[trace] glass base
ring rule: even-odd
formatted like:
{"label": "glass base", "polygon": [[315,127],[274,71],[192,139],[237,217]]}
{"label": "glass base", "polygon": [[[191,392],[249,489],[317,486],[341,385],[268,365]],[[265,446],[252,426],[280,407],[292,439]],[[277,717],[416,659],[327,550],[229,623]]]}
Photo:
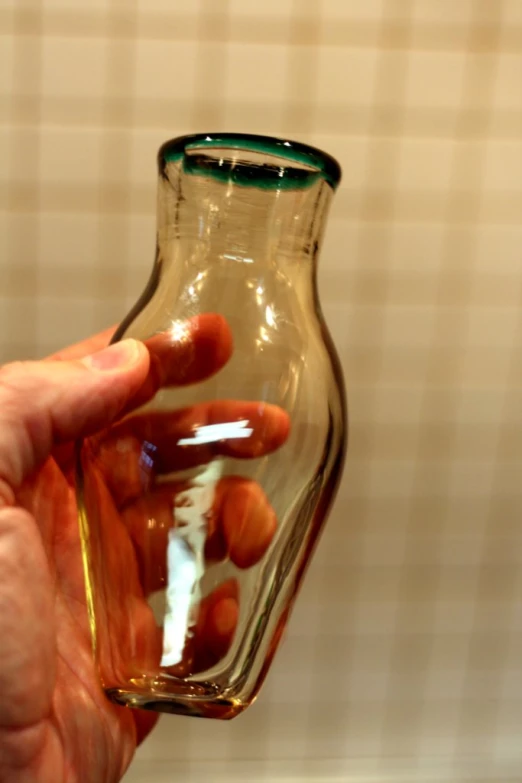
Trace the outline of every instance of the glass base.
{"label": "glass base", "polygon": [[[209,684],[192,683],[180,680],[166,683],[151,680],[146,687],[144,682],[133,682],[126,688],[106,688],[105,693],[110,700],[117,704],[133,708],[194,717],[209,718],[221,720],[232,720],[249,706],[249,702],[245,702],[232,698],[223,698],[215,686]],[[164,687],[168,684],[168,692]]]}

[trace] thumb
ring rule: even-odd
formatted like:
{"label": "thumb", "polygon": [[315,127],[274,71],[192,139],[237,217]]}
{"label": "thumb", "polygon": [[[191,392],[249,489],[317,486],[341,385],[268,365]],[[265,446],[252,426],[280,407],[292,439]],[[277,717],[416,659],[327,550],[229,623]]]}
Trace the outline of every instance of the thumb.
{"label": "thumb", "polygon": [[16,493],[23,481],[43,463],[56,445],[83,437],[107,426],[123,412],[126,404],[143,384],[149,370],[149,355],[145,346],[136,340],[124,340],[83,359],[75,361],[18,362],[0,367],[0,505],[13,505]]}

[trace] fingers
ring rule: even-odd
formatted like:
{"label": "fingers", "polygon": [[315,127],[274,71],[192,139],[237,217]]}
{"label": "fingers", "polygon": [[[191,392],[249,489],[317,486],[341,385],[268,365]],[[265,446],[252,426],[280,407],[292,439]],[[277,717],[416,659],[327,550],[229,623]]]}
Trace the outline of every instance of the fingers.
{"label": "fingers", "polygon": [[[280,407],[266,403],[232,400],[217,400],[211,403],[200,404],[177,412],[175,417],[164,414],[157,414],[157,418],[152,417],[146,424],[147,434],[155,437],[159,461],[158,470],[166,473],[178,464],[185,466],[205,463],[218,455],[239,458],[253,458],[263,456],[276,450],[285,442],[289,434],[290,424],[288,414]],[[176,443],[176,447],[168,453],[164,445],[167,440]]]}
{"label": "fingers", "polygon": [[[160,387],[181,386],[200,382],[215,373],[225,365],[231,356],[233,347],[232,335],[224,316],[210,313],[195,316],[185,321],[175,321],[170,329],[154,335],[143,341],[150,355],[149,373],[142,387],[129,404],[129,409],[137,407],[151,399]],[[89,354],[101,350],[108,345],[115,331],[115,327],[111,327],[85,340],[68,347],[48,357],[45,361],[69,361],[83,358]]]}
{"label": "fingers", "polygon": [[[117,424],[109,431],[88,440],[84,447],[92,461],[103,475],[118,508],[149,491],[154,484],[157,476],[191,468],[208,463],[218,455],[245,459],[263,456],[281,447],[287,439],[290,431],[289,415],[277,406],[261,403],[233,401],[214,401],[186,409],[164,413],[145,413],[130,417]],[[248,437],[239,438],[238,433]]]}
{"label": "fingers", "polygon": [[183,386],[200,382],[216,373],[227,363],[232,353],[233,344],[231,332],[225,319],[217,314],[203,314],[184,321],[175,322],[170,329],[152,336],[144,341],[150,356],[150,367],[148,376],[137,394],[129,401],[128,410],[134,409],[151,400],[160,388],[175,386]]}
{"label": "fingers", "polygon": [[[239,568],[250,568],[262,558],[273,540],[277,526],[276,516],[263,490],[256,482],[240,477],[226,477],[219,482],[216,488],[212,511],[209,516],[205,546],[206,563],[219,561],[227,557]],[[160,485],[156,490],[127,505],[121,513],[123,522],[133,542],[139,567],[140,581],[146,596],[158,590],[167,586],[167,551],[169,530],[176,526],[175,510],[176,496],[183,487],[179,485]]]}
{"label": "fingers", "polygon": [[231,559],[238,568],[249,568],[260,560],[267,550],[275,534],[277,525],[275,513],[269,503],[265,494],[259,485],[255,482],[244,479],[224,479],[225,487],[220,514],[221,529]]}
{"label": "fingers", "polygon": [[239,587],[236,579],[230,579],[220,585],[208,596],[201,602],[197,625],[195,631],[193,646],[193,671],[197,672],[209,669],[225,656],[233,641],[239,618]]}
{"label": "fingers", "polygon": [[[115,482],[110,476],[119,455],[125,454],[124,461],[129,474],[139,475],[135,464],[145,461],[155,474],[166,474],[208,463],[217,456],[225,456],[235,458],[257,458],[270,453],[281,447],[287,439],[290,431],[290,422],[288,414],[277,406],[263,403],[228,400],[218,400],[171,412],[147,413],[128,418],[116,426],[104,437],[99,438],[98,447],[100,459],[106,466],[107,477],[112,486]],[[118,482],[121,488],[122,466],[119,466]],[[136,486],[136,477],[132,483]]]}
{"label": "fingers", "polygon": [[132,541],[137,559],[141,585],[146,596],[150,595],[156,591],[167,586],[168,577],[167,570],[167,558],[168,536],[169,530],[174,526],[173,509],[175,500],[173,491],[168,487],[141,498],[134,503],[129,504],[121,514],[122,520]]}
{"label": "fingers", "polygon": [[[209,313],[196,316],[185,321],[175,321],[169,329],[143,340],[151,356],[150,374],[142,391],[143,401],[151,398],[160,386],[183,385],[199,382],[220,369],[231,356],[233,344],[232,335],[227,323],[222,315]],[[80,359],[109,345],[116,329],[112,326],[82,341],[65,348],[51,355],[44,361],[67,361]]]}
{"label": "fingers", "polygon": [[232,353],[233,344],[231,331],[224,317],[218,314],[203,314],[181,322],[175,322],[170,330],[155,335],[144,341],[151,355],[151,368],[156,370],[159,386],[181,386],[202,381],[225,365]]}
{"label": "fingers", "polygon": [[144,382],[149,370],[149,354],[143,345],[133,340],[126,340],[82,360],[70,361],[22,362],[6,365],[0,369],[0,505],[12,505],[16,492],[25,478],[42,464],[56,445],[83,437],[110,425],[119,415]]}

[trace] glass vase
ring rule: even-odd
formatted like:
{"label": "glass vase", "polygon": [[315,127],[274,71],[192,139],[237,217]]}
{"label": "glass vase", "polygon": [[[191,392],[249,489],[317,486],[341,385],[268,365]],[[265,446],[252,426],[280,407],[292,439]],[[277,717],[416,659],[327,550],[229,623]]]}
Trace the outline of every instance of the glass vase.
{"label": "glass vase", "polygon": [[233,718],[253,701],[267,673],[316,542],[334,498],[343,467],[346,442],[345,396],[339,362],[321,312],[316,283],[317,261],[329,206],[341,174],[337,161],[313,147],[273,138],[224,133],[181,137],[165,143],[159,151],[156,258],[146,290],[116,332],[113,341],[131,337],[145,342],[150,354],[150,373],[141,391],[117,424],[78,445],[78,499],[88,602],[95,655],[104,690],[114,702],[134,707],[213,718]]}

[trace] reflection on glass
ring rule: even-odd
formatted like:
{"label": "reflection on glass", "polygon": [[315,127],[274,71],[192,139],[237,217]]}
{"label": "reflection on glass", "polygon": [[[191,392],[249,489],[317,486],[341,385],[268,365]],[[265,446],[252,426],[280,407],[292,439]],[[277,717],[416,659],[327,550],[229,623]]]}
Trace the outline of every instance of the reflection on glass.
{"label": "reflection on glass", "polygon": [[[211,462],[201,474],[191,481],[190,487],[176,497],[174,512],[173,526],[168,533],[167,556],[167,583],[166,596],[167,606],[164,620],[163,637],[163,654],[160,665],[166,667],[176,665],[182,661],[186,640],[193,638],[201,596],[200,584],[205,572],[204,550],[207,537],[207,516],[211,511],[214,500],[214,491],[221,472],[219,462]],[[181,439],[178,444],[188,443],[191,439]],[[199,441],[205,443],[212,441],[207,438]],[[199,428],[196,433],[210,428]]]}

